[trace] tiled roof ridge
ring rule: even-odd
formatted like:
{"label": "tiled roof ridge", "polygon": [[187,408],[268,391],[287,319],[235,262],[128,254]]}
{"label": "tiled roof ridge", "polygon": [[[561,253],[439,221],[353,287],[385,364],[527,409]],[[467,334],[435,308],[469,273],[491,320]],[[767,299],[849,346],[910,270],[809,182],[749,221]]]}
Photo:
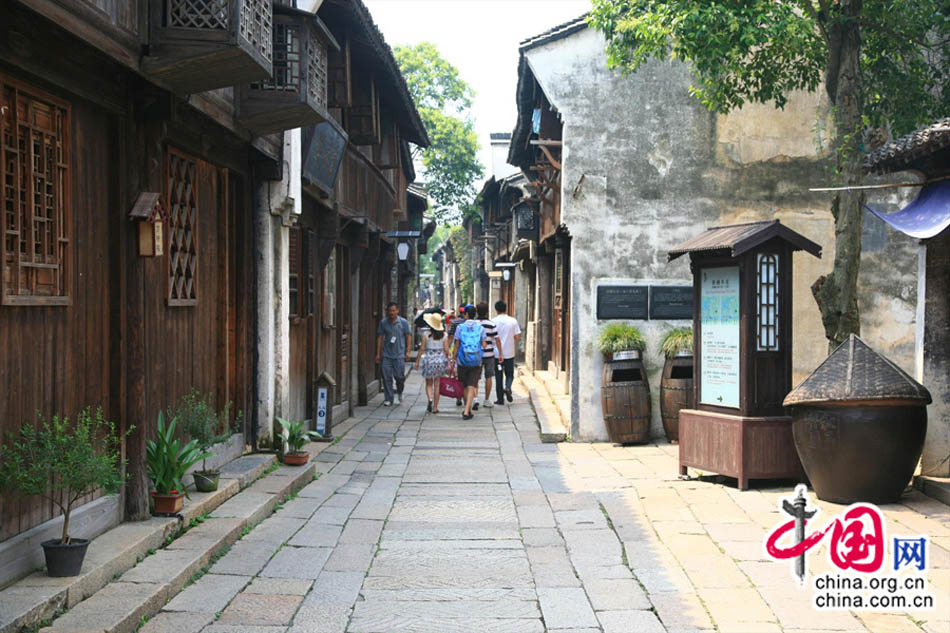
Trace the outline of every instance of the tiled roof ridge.
{"label": "tiled roof ridge", "polygon": [[591,12],[586,12],[580,16],[553,27],[543,32],[527,38],[519,43],[519,49],[524,49],[555,39],[559,36],[564,36],[586,27],[588,17]]}
{"label": "tiled roof ridge", "polygon": [[889,142],[865,156],[864,163],[864,170],[873,172],[896,171],[894,163],[908,162],[920,152],[932,145],[936,148],[950,145],[950,117],[943,117],[924,127]]}

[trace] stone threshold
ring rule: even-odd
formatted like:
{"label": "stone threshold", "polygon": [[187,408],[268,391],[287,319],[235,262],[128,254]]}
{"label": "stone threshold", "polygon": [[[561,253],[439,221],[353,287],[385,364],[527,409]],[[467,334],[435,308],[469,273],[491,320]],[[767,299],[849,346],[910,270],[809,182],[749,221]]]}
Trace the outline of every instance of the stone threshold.
{"label": "stone threshold", "polygon": [[520,379],[528,391],[540,425],[540,434],[542,443],[555,443],[567,441],[567,425],[560,407],[551,395],[543,381],[539,380],[529,371],[520,366],[517,371]]}
{"label": "stone threshold", "polygon": [[[271,514],[280,502],[312,481],[319,468],[315,456],[334,444],[310,443],[311,461],[304,467],[278,465],[275,454],[255,454],[242,456],[223,466],[218,491],[200,494],[192,489],[179,518],[153,517],[145,521],[124,523],[98,536],[90,543],[80,576],[53,579],[43,571],[35,572],[0,591],[0,633],[20,633],[22,628],[50,626],[41,630],[48,633],[133,633],[144,619],[156,613],[220,552],[242,537],[244,532]],[[351,418],[334,426],[338,438],[346,433],[357,421]]]}
{"label": "stone threshold", "polygon": [[950,506],[950,478],[946,477],[922,476],[915,476],[913,482],[914,487],[929,497],[941,502],[946,505]]}

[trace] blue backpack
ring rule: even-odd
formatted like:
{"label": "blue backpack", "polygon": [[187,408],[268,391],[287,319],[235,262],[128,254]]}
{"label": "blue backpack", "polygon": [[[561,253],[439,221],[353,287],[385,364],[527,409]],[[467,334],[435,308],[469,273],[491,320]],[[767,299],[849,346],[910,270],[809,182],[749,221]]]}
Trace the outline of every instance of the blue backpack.
{"label": "blue backpack", "polygon": [[474,321],[468,321],[458,326],[459,349],[458,352],[458,364],[462,366],[477,366],[481,365],[483,353],[481,341],[482,337],[482,325]]}

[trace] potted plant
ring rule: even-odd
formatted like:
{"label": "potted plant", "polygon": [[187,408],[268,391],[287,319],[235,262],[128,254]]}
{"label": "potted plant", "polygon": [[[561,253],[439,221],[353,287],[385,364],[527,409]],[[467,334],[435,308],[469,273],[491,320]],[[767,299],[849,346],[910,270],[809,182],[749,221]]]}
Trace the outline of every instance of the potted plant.
{"label": "potted plant", "polygon": [[625,351],[634,352],[630,358],[638,358],[645,349],[645,341],[640,329],[633,325],[620,322],[615,322],[607,325],[602,328],[597,338],[597,346],[606,360],[613,360],[614,354]]}
{"label": "potted plant", "polygon": [[101,488],[110,494],[116,494],[123,480],[121,473],[120,440],[112,422],[104,419],[101,409],[97,409],[93,415],[87,407],[77,415],[71,424],[68,417],[55,416],[50,420],[41,420],[41,426],[23,425],[19,433],[0,452],[0,490],[17,492],[24,495],[41,495],[60,508],[63,514],[62,537],[42,542],[48,574],[55,577],[74,576],[80,573],[89,540],[69,536],[71,512],[79,500]]}
{"label": "potted plant", "polygon": [[[202,397],[197,389],[180,399],[169,415],[180,422],[182,428],[191,438],[195,440],[200,451],[210,457],[215,456],[209,449],[217,442],[223,440],[224,436],[218,435],[218,430],[228,418],[232,403],[228,403],[219,414],[211,404],[209,394]],[[196,489],[200,492],[211,492],[217,490],[220,474],[219,469],[207,469],[206,457],[202,462],[202,468],[192,472]]]}
{"label": "potted plant", "polygon": [[666,358],[661,381],[660,402],[661,416],[666,436],[671,441],[678,441],[678,420],[679,410],[693,407],[693,331],[688,326],[670,329],[662,338],[661,347]]}
{"label": "potted plant", "polygon": [[283,458],[284,463],[288,465],[305,465],[309,460],[309,452],[301,450],[304,445],[308,440],[321,438],[323,436],[318,432],[305,429],[306,420],[294,421],[288,421],[278,417],[277,419],[283,428],[282,435],[284,442],[288,449]]}
{"label": "potted plant", "polygon": [[182,481],[188,468],[211,455],[200,451],[196,440],[192,439],[188,443],[184,443],[173,435],[178,421],[174,418],[166,427],[163,412],[158,413],[156,439],[146,442],[146,460],[148,475],[155,489],[152,493],[155,514],[176,514],[181,510],[187,493]]}

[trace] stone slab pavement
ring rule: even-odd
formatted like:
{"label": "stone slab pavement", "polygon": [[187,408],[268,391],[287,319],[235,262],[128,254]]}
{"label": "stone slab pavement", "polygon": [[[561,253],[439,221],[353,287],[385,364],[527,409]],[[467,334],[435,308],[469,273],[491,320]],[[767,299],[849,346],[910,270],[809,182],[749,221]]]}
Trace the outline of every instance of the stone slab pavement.
{"label": "stone slab pavement", "polygon": [[[520,383],[513,404],[478,410],[475,419],[465,422],[452,402],[443,400],[440,415],[427,414],[419,377],[409,378],[402,406],[370,406],[357,409],[358,422],[320,457],[321,476],[259,525],[140,629],[141,633],[357,633],[420,632],[697,633],[950,632],[950,518],[947,507],[912,490],[899,504],[883,506],[888,534],[930,536],[925,590],[935,597],[934,609],[814,610],[815,589],[794,582],[789,561],[772,561],[763,551],[766,532],[787,519],[778,510],[781,499],[792,495],[792,486],[768,485],[740,492],[733,483],[708,477],[682,481],[677,475],[677,446],[668,444],[622,447],[604,443],[542,444],[536,415]],[[810,579],[830,570],[825,545],[807,558]],[[845,509],[810,498],[828,519]]]}

